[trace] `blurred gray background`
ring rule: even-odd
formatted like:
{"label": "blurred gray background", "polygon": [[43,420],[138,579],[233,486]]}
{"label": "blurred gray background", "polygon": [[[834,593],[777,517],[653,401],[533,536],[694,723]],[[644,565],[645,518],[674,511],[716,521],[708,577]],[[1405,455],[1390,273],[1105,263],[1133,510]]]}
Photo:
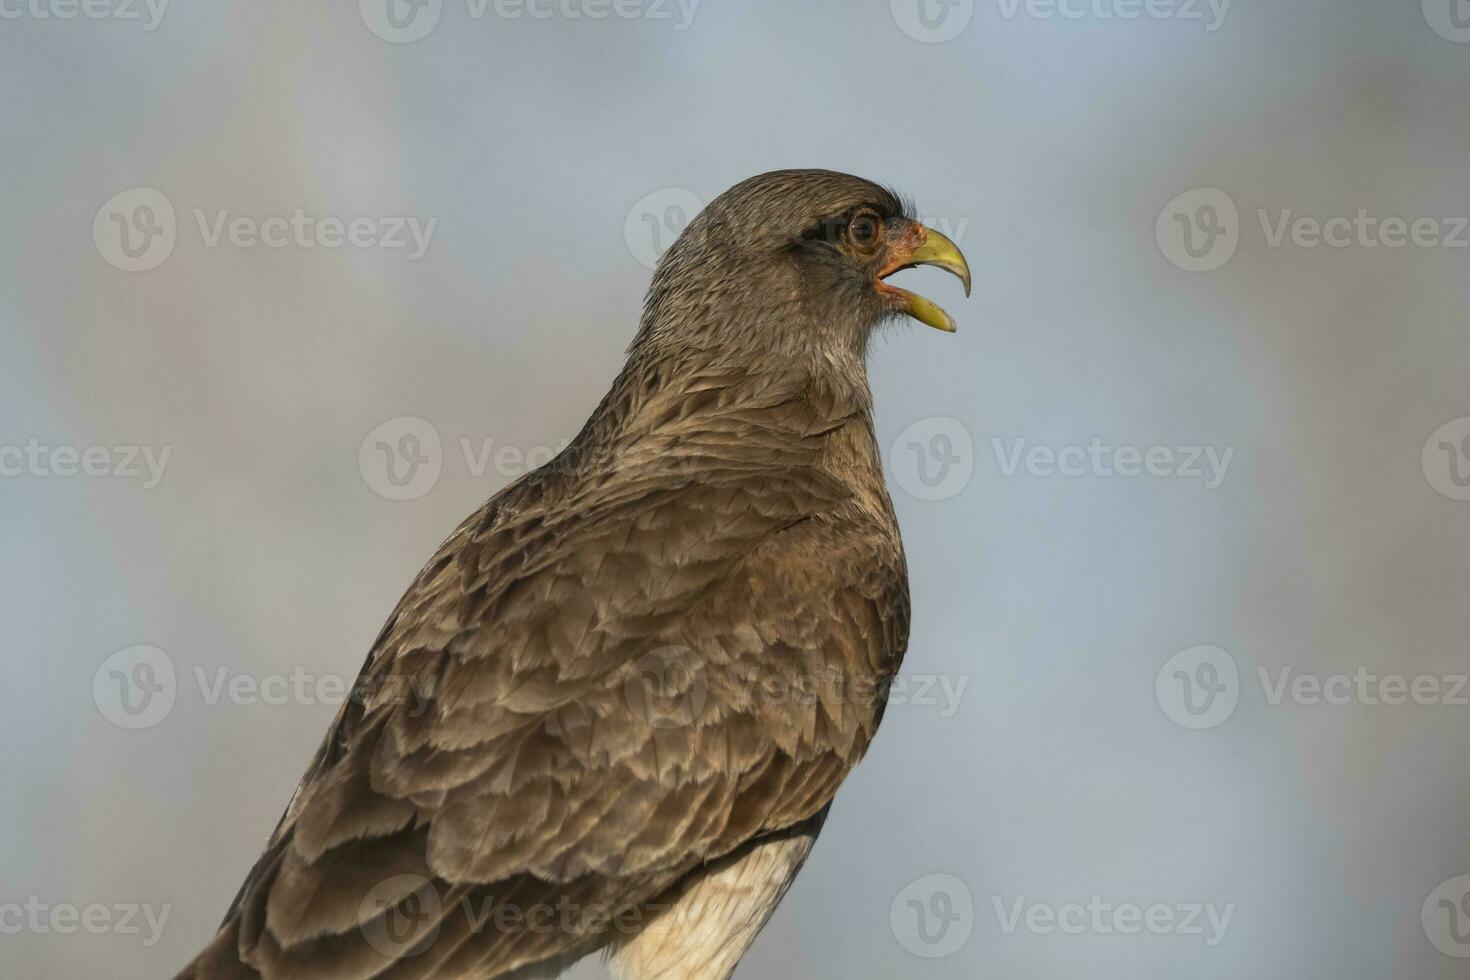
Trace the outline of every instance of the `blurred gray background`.
{"label": "blurred gray background", "polygon": [[1470,671],[1470,231],[1470,1],[1242,0],[1223,9],[1197,0],[847,0],[843,2],[600,0],[248,3],[0,0],[0,587],[5,597],[0,777],[0,974],[13,977],[165,978],[207,941],[337,709],[329,681],[352,679],[381,623],[420,565],[462,516],[576,431],[618,370],[656,254],[698,204],[752,173],[793,166],[840,168],[899,187],[970,256],[975,298],[932,270],[905,274],[961,321],[957,336],[904,327],[875,345],[870,377],[912,574],[914,625],[905,678],[871,755],[844,788],[811,861],[740,970],[743,977],[1463,977],[1470,973],[1470,708],[1456,678]]}

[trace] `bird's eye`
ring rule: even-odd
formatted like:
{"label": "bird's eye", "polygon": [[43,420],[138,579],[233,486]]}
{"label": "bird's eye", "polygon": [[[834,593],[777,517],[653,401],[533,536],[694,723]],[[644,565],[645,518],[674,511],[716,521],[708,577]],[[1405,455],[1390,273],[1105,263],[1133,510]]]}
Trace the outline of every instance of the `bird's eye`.
{"label": "bird's eye", "polygon": [[863,249],[872,248],[879,240],[882,230],[882,221],[879,216],[870,212],[861,212],[852,218],[848,225],[848,235],[853,244]]}

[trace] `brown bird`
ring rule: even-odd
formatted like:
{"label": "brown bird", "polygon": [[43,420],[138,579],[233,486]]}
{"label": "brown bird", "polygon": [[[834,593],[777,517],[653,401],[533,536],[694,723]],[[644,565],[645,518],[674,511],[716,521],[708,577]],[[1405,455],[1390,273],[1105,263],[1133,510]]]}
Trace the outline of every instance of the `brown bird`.
{"label": "brown bird", "polygon": [[838,787],[870,744],[908,641],[909,603],[905,560],[873,430],[864,360],[875,327],[901,314],[950,332],[955,323],[932,302],[883,281],[897,270],[930,263],[969,281],[969,268],[954,242],[916,222],[896,195],[857,176],[796,169],[753,177],[721,195],[693,220],[659,263],[624,370],[576,439],[556,459],[502,490],[458,527],[419,574],[384,626],[348,699],[214,939],[178,977],[196,980],[394,980],[552,977],[599,948],[629,980],[728,978],[806,859]]}

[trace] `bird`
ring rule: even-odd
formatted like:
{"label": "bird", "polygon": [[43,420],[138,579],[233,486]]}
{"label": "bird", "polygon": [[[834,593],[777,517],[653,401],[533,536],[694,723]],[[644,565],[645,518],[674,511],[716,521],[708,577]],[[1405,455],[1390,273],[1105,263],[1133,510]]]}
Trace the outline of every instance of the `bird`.
{"label": "bird", "polygon": [[216,934],[175,980],[490,980],[552,977],[598,951],[623,980],[729,978],[805,863],[840,785],[869,748],[908,644],[910,605],[906,560],[875,433],[867,364],[874,334],[905,317],[952,334],[956,321],[932,301],[886,281],[897,271],[928,264],[957,275],[970,295],[970,268],[955,242],[920,222],[899,194],[861,177],[824,170],[781,170],[746,179],[722,193],[689,222],[656,265],[623,369],[580,432],[556,457],[497,492],[449,535],[412,582],[372,645],[360,675]]}

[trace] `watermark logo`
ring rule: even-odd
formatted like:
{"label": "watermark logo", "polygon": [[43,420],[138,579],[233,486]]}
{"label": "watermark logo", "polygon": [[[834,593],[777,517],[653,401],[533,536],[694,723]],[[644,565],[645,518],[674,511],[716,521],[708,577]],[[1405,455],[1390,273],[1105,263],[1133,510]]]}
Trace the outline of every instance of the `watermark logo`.
{"label": "watermark logo", "polygon": [[1289,699],[1291,703],[1303,706],[1329,705],[1396,706],[1412,704],[1423,707],[1435,706],[1470,707],[1470,674],[1424,674],[1409,676],[1393,673],[1381,675],[1372,672],[1365,666],[1359,666],[1352,675],[1341,673],[1322,675],[1307,672],[1299,673],[1287,665],[1274,673],[1265,667],[1257,667],[1257,675],[1267,704],[1274,707]]}
{"label": "watermark logo", "polygon": [[[636,935],[653,919],[670,907],[662,902],[610,904],[576,902],[564,891],[553,900],[525,904],[513,900],[515,888],[499,894],[481,889],[467,890],[449,888],[442,897],[435,882],[419,874],[406,873],[387,878],[372,888],[359,905],[359,920],[365,939],[374,949],[392,959],[411,959],[435,945],[446,923],[452,923],[451,934],[458,943],[466,936],[492,933],[504,936],[551,936]],[[454,920],[463,915],[463,923]]]}
{"label": "watermark logo", "polygon": [[1430,894],[1422,907],[1421,920],[1426,937],[1445,956],[1456,958],[1470,958],[1470,875],[1461,875],[1443,883]]}
{"label": "watermark logo", "polygon": [[88,20],[141,21],[143,32],[152,32],[158,28],[170,0],[0,0],[0,20],[15,20],[26,18],[42,21],[47,20],[70,21],[80,16]]}
{"label": "watermark logo", "polygon": [[895,24],[910,38],[925,43],[941,43],[954,39],[968,27],[974,16],[975,0],[890,0],[890,8]]}
{"label": "watermark logo", "polygon": [[1470,0],[1423,0],[1424,15],[1430,27],[1441,37],[1452,42],[1470,44]]}
{"label": "watermark logo", "polygon": [[196,686],[200,703],[213,708],[223,705],[280,707],[325,705],[337,708],[348,701],[371,708],[387,704],[405,705],[410,716],[419,717],[436,697],[435,679],[399,674],[378,677],[359,675],[355,681],[338,674],[315,674],[298,665],[287,672],[259,674],[232,670],[229,666],[217,666],[212,672],[197,664],[189,672],[195,682],[191,686],[177,677],[173,659],[157,648],[141,645],[114,653],[96,672],[93,683],[94,700],[103,715],[121,727],[135,729],[154,727],[169,715],[179,694],[190,694]]}
{"label": "watermark logo", "polygon": [[1470,247],[1470,237],[1465,236],[1470,218],[1450,216],[1407,219],[1394,216],[1380,217],[1361,207],[1352,216],[1338,215],[1321,219],[1308,215],[1298,215],[1289,207],[1273,214],[1265,209],[1257,209],[1256,213],[1267,247],[1275,249],[1288,245],[1303,249],[1315,249],[1323,246],[1339,250],[1354,247],[1366,249],[1396,249],[1404,247],[1457,249]]}
{"label": "watermark logo", "polygon": [[890,471],[894,480],[905,492],[920,500],[937,501],[952,498],[965,489],[973,475],[974,449],[972,437],[963,422],[950,417],[937,416],[921,419],[903,430],[891,445],[888,458]]}
{"label": "watermark logo", "polygon": [[400,416],[385,421],[369,432],[360,445],[358,455],[359,470],[366,485],[379,495],[389,500],[404,501],[416,499],[428,493],[437,483],[442,472],[443,456],[439,433],[429,421],[415,416]]}
{"label": "watermark logo", "polygon": [[93,679],[93,699],[100,713],[111,723],[121,728],[135,730],[151,728],[164,720],[172,710],[177,692],[176,676],[173,662],[165,652],[153,646],[139,645],[120,650],[108,657],[98,668]]}
{"label": "watermark logo", "polygon": [[154,188],[136,187],[117,193],[101,206],[95,216],[92,230],[94,243],[101,257],[114,267],[127,272],[142,272],[157,268],[172,254],[177,240],[177,227],[173,205],[167,196]]}
{"label": "watermark logo", "polygon": [[[438,218],[401,215],[337,217],[313,215],[298,207],[289,213],[261,217],[234,213],[229,209],[192,209],[193,224],[204,248],[213,250],[226,246],[238,249],[263,248],[335,249],[347,246],[360,249],[403,250],[409,261],[417,261],[425,255],[437,226]],[[113,196],[95,214],[93,226],[93,241],[102,257],[112,266],[131,273],[156,269],[171,256],[178,241],[179,229],[172,201],[160,191],[152,188],[132,188]]]}
{"label": "watermark logo", "polygon": [[702,0],[465,0],[470,19],[482,20],[490,10],[498,19],[517,20],[523,17],[541,21],[554,19],[599,21],[612,17],[623,20],[672,21],[678,16],[673,28],[676,33],[683,33],[689,29]]}
{"label": "watermark logo", "polygon": [[264,248],[336,249],[345,246],[361,249],[404,250],[408,261],[417,261],[425,255],[437,227],[438,217],[423,219],[411,215],[373,216],[360,215],[347,218],[311,215],[299,207],[290,213],[260,217],[232,213],[227,207],[210,213],[196,207],[192,213],[204,248],[215,249],[225,244],[237,249]]}
{"label": "watermark logo", "polygon": [[926,959],[937,959],[954,955],[966,945],[974,928],[974,911],[972,893],[963,881],[949,874],[931,874],[915,880],[903,888],[890,905],[890,925],[893,935],[904,949],[916,956]]}
{"label": "watermark logo", "polygon": [[1114,904],[1095,894],[1087,903],[1074,902],[1055,906],[1047,903],[1031,902],[1023,894],[1010,901],[996,894],[992,902],[998,925],[1005,935],[1014,935],[1022,926],[1033,935],[1051,935],[1058,932],[1065,935],[1136,935],[1144,932],[1156,936],[1186,936],[1203,937],[1205,948],[1213,948],[1223,942],[1236,908],[1233,903],[1220,908],[1213,904],[1193,903],[1174,905],[1156,903],[1145,906],[1129,902]]}
{"label": "watermark logo", "polygon": [[1163,208],[1156,221],[1156,239],[1162,254],[1178,268],[1192,272],[1207,272],[1221,268],[1233,257],[1239,244],[1241,233],[1238,211],[1232,197],[1218,188],[1199,188],[1179,194]]}
{"label": "watermark logo", "polygon": [[85,476],[140,479],[143,489],[152,490],[161,483],[172,451],[172,446],[157,447],[132,445],[104,446],[94,445],[82,447],[66,445],[52,446],[42,443],[34,436],[23,445],[0,445],[0,478],[32,477],[37,478]]}
{"label": "watermark logo", "polygon": [[1146,475],[1150,477],[1202,480],[1206,489],[1217,489],[1224,481],[1234,455],[1234,447],[1186,446],[1114,447],[1103,443],[1100,437],[1094,437],[1087,446],[1071,445],[1057,449],[1044,445],[1029,445],[1025,438],[1016,438],[1008,448],[1000,438],[992,438],[992,447],[1001,475],[1008,478],[1016,476],[1023,466],[1029,475],[1040,478],[1061,477],[1137,478]]}
{"label": "watermark logo", "polygon": [[694,725],[704,712],[708,698],[707,683],[702,663],[692,650],[681,646],[671,645],[654,650],[639,659],[624,682],[624,698],[636,716],[652,729],[671,729]]}
{"label": "watermark logo", "polygon": [[939,231],[958,245],[963,245],[973,222],[973,216],[967,215],[950,216],[946,215],[936,215],[932,216],[919,216],[919,223],[931,229]]}
{"label": "watermark logo", "polygon": [[1432,433],[1424,445],[1421,459],[1424,474],[1432,488],[1444,497],[1459,501],[1470,501],[1470,417],[1462,417],[1446,423]]}
{"label": "watermark logo", "polygon": [[[451,459],[462,459],[465,471],[472,478],[479,479],[491,474],[507,479],[515,479],[547,464],[568,451],[572,440],[564,438],[555,444],[522,445],[490,436],[460,436],[456,441],[458,454],[443,449],[439,432],[429,421],[413,416],[400,416],[381,424],[366,436],[359,447],[359,470],[369,488],[388,499],[397,500],[417,499],[433,489]],[[605,466],[609,472],[617,467],[616,455],[573,452],[563,459],[566,465]]]}
{"label": "watermark logo", "polygon": [[1131,21],[1143,18],[1158,21],[1203,22],[1206,33],[1214,33],[1223,26],[1233,0],[996,0],[1002,17],[1010,21],[1023,11],[1031,19],[1076,21],[1085,19]]}
{"label": "watermark logo", "polygon": [[643,197],[629,210],[624,227],[625,242],[629,251],[638,262],[650,270],[655,269],[660,258],[705,205],[695,193],[685,188],[672,187],[658,190]]}
{"label": "watermark logo", "polygon": [[[1257,665],[1255,672],[1265,706],[1274,708],[1289,704],[1308,708],[1353,706],[1370,707],[1470,707],[1470,674],[1379,674],[1361,664],[1351,674],[1300,672],[1290,665],[1274,669]],[[1170,719],[1186,728],[1201,729],[1217,727],[1230,718],[1246,688],[1232,656],[1217,646],[1200,646],[1181,652],[1170,659],[1155,677],[1155,692],[1160,707]]]}
{"label": "watermark logo", "polygon": [[358,921],[365,939],[375,950],[391,958],[404,959],[418,955],[431,946],[437,937],[442,919],[441,899],[433,882],[422,876],[414,874],[401,874],[386,879],[369,890],[360,904]]}
{"label": "watermark logo", "polygon": [[439,21],[442,11],[442,0],[359,0],[359,11],[364,23],[373,34],[390,43],[409,43],[422,39],[432,31]]}
{"label": "watermark logo", "polygon": [[[675,33],[683,33],[691,27],[701,0],[464,0],[465,15],[472,21],[479,22],[491,17],[503,21],[531,20],[600,21],[610,18],[626,21],[672,22]],[[443,0],[359,0],[359,11],[364,23],[374,35],[391,43],[410,43],[426,37],[439,23],[443,10]]]}
{"label": "watermark logo", "polygon": [[1156,674],[1155,693],[1158,704],[1168,718],[1182,727],[1195,730],[1211,729],[1222,724],[1230,718],[1238,704],[1241,688],[1237,665],[1229,653],[1218,646],[1202,645],[1184,650],[1171,657]]}
{"label": "watermark logo", "polygon": [[80,931],[92,935],[142,936],[142,945],[148,949],[157,944],[172,910],[172,904],[157,906],[144,903],[88,904],[82,907],[69,902],[53,903],[43,901],[39,896],[31,895],[24,902],[0,900],[0,935],[17,935],[21,933],[71,935]]}
{"label": "watermark logo", "polygon": [[[1354,213],[1322,217],[1300,214],[1290,207],[1272,210],[1257,208],[1255,212],[1264,244],[1268,248],[1394,250],[1406,247],[1425,249],[1470,249],[1470,216],[1423,216],[1411,218],[1373,214],[1368,208],[1357,208]],[[1161,252],[1176,266],[1190,272],[1207,272],[1220,268],[1233,257],[1244,232],[1235,202],[1224,192],[1214,188],[1202,188],[1180,194],[1161,211],[1156,224],[1156,235]]]}

